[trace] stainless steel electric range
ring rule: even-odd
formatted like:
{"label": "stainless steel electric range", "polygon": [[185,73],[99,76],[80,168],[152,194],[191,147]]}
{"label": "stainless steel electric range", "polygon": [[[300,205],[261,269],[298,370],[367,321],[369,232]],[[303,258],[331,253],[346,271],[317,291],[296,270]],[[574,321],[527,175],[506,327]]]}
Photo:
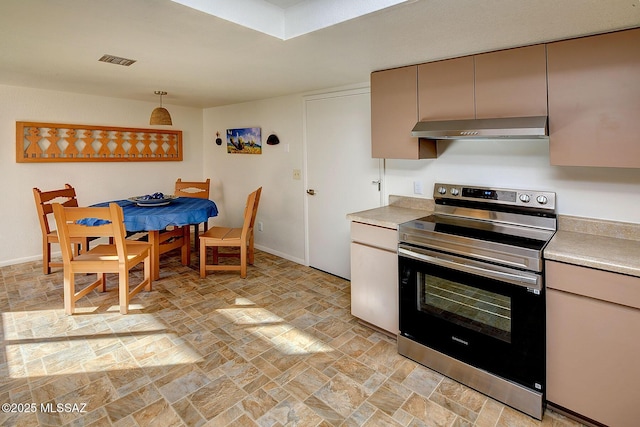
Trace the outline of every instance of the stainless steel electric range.
{"label": "stainless steel electric range", "polygon": [[450,184],[434,184],[435,211],[432,215],[399,225],[399,256],[400,310],[398,344],[399,353],[536,418],[542,419],[545,397],[545,293],[542,251],[556,231],[555,192],[480,187]]}

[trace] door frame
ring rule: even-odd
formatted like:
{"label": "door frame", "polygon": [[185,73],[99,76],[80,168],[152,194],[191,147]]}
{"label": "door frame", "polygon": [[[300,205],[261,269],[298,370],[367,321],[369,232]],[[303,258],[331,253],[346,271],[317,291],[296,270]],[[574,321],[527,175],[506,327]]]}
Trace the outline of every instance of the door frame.
{"label": "door frame", "polygon": [[[303,96],[302,103],[302,109],[303,139],[302,143],[303,161],[303,214],[304,236],[305,240],[304,249],[304,260],[306,266],[310,266],[309,216],[309,199],[306,193],[309,184],[308,179],[308,150],[307,127],[307,101],[335,98],[352,95],[371,94],[370,86],[368,82],[367,84],[357,85],[349,88],[339,89],[332,91],[319,93],[315,93]],[[379,169],[380,189],[379,193],[380,199],[379,205],[384,207],[385,181],[385,166],[384,159],[379,159]]]}

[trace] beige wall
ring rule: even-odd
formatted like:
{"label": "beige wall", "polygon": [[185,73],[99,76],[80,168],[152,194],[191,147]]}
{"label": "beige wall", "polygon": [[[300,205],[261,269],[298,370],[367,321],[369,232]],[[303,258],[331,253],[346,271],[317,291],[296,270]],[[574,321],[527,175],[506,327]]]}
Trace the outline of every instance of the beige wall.
{"label": "beige wall", "polygon": [[166,105],[172,116],[174,124],[173,129],[183,130],[184,162],[42,163],[15,163],[15,121],[26,121],[150,128],[148,120],[155,103],[139,102],[110,98],[0,85],[0,181],[3,185],[0,213],[1,222],[0,233],[0,266],[33,260],[41,258],[41,234],[33,199],[32,188],[37,187],[43,190],[61,188],[66,183],[73,185],[82,204],[88,204],[158,191],[172,192],[176,177],[202,179],[202,110]]}
{"label": "beige wall", "polygon": [[[214,108],[204,110],[204,175],[212,178],[212,197],[220,205],[220,215],[213,222],[238,226],[242,221],[242,213],[247,194],[259,186],[263,187],[257,220],[263,224],[263,232],[255,232],[256,246],[283,257],[301,263],[305,263],[304,226],[304,180],[293,180],[293,169],[303,169],[303,101],[302,94],[253,102]],[[225,134],[227,129],[260,126],[262,133],[263,149],[261,155],[227,154]],[[266,139],[270,133],[275,133],[281,141],[278,145],[266,145]],[[220,133],[223,142],[221,146],[215,144],[216,132]]]}
{"label": "beige wall", "polygon": [[[303,264],[305,259],[304,176],[304,127],[302,94],[203,110],[167,105],[174,120],[174,128],[184,131],[184,162],[15,164],[15,120],[141,127],[148,127],[148,116],[156,104],[0,85],[0,179],[5,183],[0,213],[3,225],[0,234],[0,266],[41,258],[40,232],[34,208],[31,188],[35,186],[45,189],[58,188],[68,182],[76,187],[81,202],[87,204],[157,191],[171,192],[175,178],[193,179],[212,178],[211,197],[218,205],[221,215],[211,223],[239,224],[247,194],[261,184],[264,188],[258,218],[264,225],[264,231],[256,233],[257,247]],[[441,144],[442,152],[438,159],[413,161],[386,160],[384,198],[391,194],[413,196],[413,180],[423,181],[424,197],[431,197],[435,181],[504,187],[552,190],[558,192],[558,212],[564,214],[640,223],[640,169],[553,167],[549,165],[547,141],[453,141]],[[215,145],[215,133],[220,131],[222,140],[228,127],[262,127],[264,148],[261,155],[227,155],[225,144]],[[267,146],[265,142],[270,132],[275,132],[282,142],[276,146]],[[303,180],[292,180],[293,169],[303,169]]]}
{"label": "beige wall", "polygon": [[[386,160],[386,193],[413,196],[413,180],[423,181],[424,197],[432,198],[434,182],[439,182],[523,189],[556,191],[557,195],[557,211],[561,214],[640,223],[640,169],[622,168],[562,167],[549,165],[549,142],[536,140],[462,141],[439,142],[440,156],[433,160]],[[602,155],[607,155],[604,147]]]}

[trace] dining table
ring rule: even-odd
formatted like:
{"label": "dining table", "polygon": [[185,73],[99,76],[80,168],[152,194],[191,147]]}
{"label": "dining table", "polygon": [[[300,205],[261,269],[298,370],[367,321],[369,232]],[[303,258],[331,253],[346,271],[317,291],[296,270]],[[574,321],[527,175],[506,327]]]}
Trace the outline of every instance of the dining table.
{"label": "dining table", "polygon": [[92,205],[96,207],[106,207],[111,203],[115,203],[122,207],[125,227],[128,235],[141,232],[146,232],[148,236],[148,241],[151,245],[151,270],[153,280],[158,280],[160,276],[160,255],[175,249],[181,248],[181,261],[183,265],[189,265],[191,253],[190,246],[190,225],[205,222],[210,218],[217,216],[218,210],[214,201],[208,199],[185,197],[168,198],[162,203],[155,204],[138,202],[134,198],[104,202]]}

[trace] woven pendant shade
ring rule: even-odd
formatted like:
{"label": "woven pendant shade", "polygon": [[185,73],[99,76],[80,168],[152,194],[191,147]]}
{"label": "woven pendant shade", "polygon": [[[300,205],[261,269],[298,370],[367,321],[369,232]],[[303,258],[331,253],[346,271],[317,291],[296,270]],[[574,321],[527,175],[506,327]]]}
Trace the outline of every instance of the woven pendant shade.
{"label": "woven pendant shade", "polygon": [[152,112],[150,118],[150,125],[172,125],[172,120],[168,110],[162,107],[162,96],[168,93],[164,91],[154,91],[155,94],[160,96],[160,107],[155,108]]}
{"label": "woven pendant shade", "polygon": [[152,111],[150,119],[150,125],[172,125],[172,120],[170,115],[167,109],[161,107],[157,107]]}

